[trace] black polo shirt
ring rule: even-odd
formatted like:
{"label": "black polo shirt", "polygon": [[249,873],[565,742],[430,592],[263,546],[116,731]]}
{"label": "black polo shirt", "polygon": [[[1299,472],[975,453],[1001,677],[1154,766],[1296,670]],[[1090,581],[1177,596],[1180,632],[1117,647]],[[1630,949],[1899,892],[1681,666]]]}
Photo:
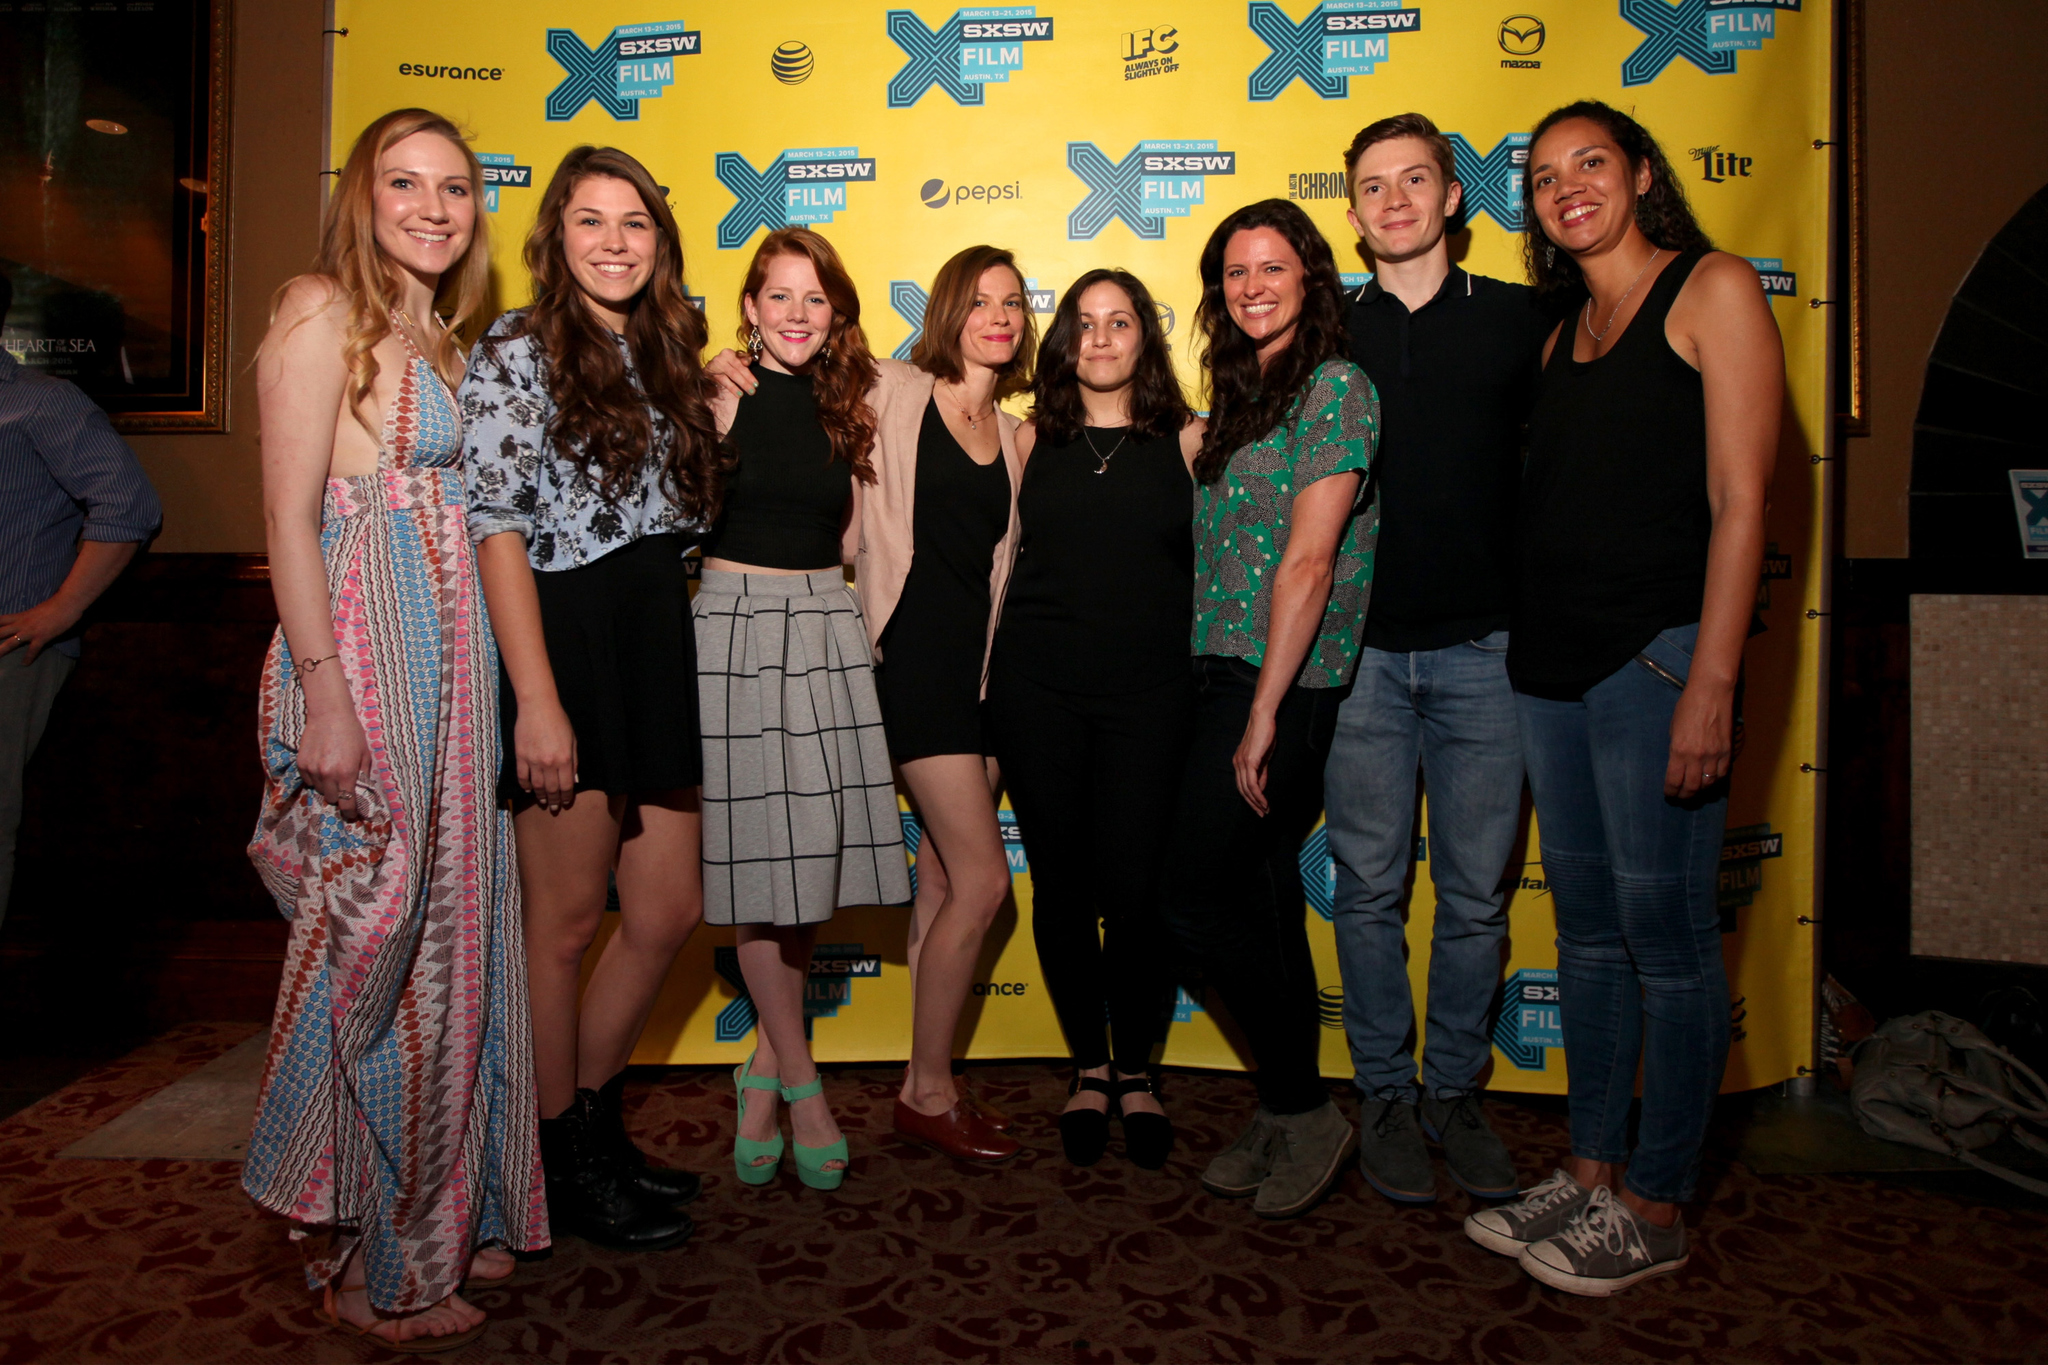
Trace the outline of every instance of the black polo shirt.
{"label": "black polo shirt", "polygon": [[1533,402],[1542,342],[1550,325],[1529,287],[1468,274],[1454,265],[1436,295],[1415,313],[1373,278],[1355,292],[1346,311],[1351,357],[1373,381],[1381,406],[1382,427],[1375,467],[1382,516],[1364,644],[1388,652],[1431,650],[1471,640],[1507,626],[1512,598],[1514,510],[1522,463],[1523,429]]}

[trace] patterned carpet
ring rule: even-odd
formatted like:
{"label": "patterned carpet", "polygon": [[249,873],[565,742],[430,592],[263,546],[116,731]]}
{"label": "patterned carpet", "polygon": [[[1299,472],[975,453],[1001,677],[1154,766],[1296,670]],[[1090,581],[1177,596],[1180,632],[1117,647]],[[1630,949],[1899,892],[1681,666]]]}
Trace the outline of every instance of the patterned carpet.
{"label": "patterned carpet", "polygon": [[[894,1083],[887,1068],[833,1068],[826,1090],[854,1142],[853,1175],[835,1195],[806,1191],[789,1172],[765,1192],[739,1187],[728,1164],[732,1098],[727,1076],[693,1069],[652,1074],[629,1092],[633,1127],[667,1159],[707,1173],[695,1240],[678,1252],[638,1259],[570,1242],[477,1301],[494,1315],[489,1335],[448,1361],[1107,1361],[1426,1360],[2003,1361],[2048,1357],[2048,1209],[2035,1200],[1973,1204],[1921,1189],[1856,1177],[1764,1177],[1721,1163],[1698,1221],[1690,1269],[1611,1301],[1579,1300],[1543,1289],[1462,1237],[1463,1196],[1402,1210],[1366,1192],[1355,1173],[1309,1218],[1273,1225],[1197,1189],[1197,1163],[1232,1137],[1248,1102],[1241,1077],[1170,1075],[1166,1100],[1183,1134],[1181,1157],[1159,1174],[1136,1171],[1113,1156],[1088,1172],[1065,1165],[1053,1125],[1064,1084],[1039,1066],[974,1067],[981,1092],[1016,1113],[1027,1153],[1002,1170],[975,1170],[897,1143],[886,1133]],[[54,1155],[93,1128],[248,1036],[249,1025],[187,1025],[0,1124],[0,1365],[31,1361],[362,1361],[392,1358],[320,1326],[281,1224],[250,1209],[230,1162],[65,1160]],[[1494,1101],[1490,1111],[1532,1179],[1558,1160],[1564,1129],[1553,1108]]]}

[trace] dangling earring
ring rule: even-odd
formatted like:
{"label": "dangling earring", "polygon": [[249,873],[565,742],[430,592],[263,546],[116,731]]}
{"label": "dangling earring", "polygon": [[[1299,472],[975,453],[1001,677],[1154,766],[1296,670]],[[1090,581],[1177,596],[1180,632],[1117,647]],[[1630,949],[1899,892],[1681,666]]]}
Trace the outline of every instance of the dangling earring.
{"label": "dangling earring", "polygon": [[829,341],[821,348],[819,359],[821,363],[829,364],[832,354],[832,348]]}
{"label": "dangling earring", "polygon": [[[1546,243],[1545,260],[1547,266],[1554,266],[1555,260],[1555,249],[1554,244]],[[758,330],[756,335],[758,339]]]}
{"label": "dangling earring", "polygon": [[762,334],[758,326],[754,326],[747,344],[751,355],[754,359],[758,360],[762,352],[764,344]]}

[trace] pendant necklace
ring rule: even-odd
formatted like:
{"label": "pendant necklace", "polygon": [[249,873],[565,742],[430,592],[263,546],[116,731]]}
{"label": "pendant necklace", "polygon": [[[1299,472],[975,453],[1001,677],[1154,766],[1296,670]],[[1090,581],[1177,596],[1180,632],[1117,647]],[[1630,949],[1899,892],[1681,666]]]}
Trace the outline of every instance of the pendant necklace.
{"label": "pendant necklace", "polygon": [[971,430],[978,432],[980,421],[990,419],[995,413],[995,405],[992,403],[988,411],[983,413],[978,417],[972,414],[962,405],[955,403],[956,412],[969,426]]}
{"label": "pendant necklace", "polygon": [[1584,325],[1587,333],[1599,346],[1611,329],[1620,307],[1624,304],[1644,275],[1661,254],[1661,248],[1657,248],[1611,310],[1603,328],[1599,333],[1594,333],[1590,321],[1592,300],[1589,295],[1584,311]]}
{"label": "pendant necklace", "polygon": [[1117,453],[1128,438],[1128,431],[1121,435],[1116,443],[1106,455],[1096,447],[1088,428],[1084,425],[1082,432],[1090,450],[1098,460],[1098,467],[1093,473],[1100,475],[1106,473],[1111,458]]}

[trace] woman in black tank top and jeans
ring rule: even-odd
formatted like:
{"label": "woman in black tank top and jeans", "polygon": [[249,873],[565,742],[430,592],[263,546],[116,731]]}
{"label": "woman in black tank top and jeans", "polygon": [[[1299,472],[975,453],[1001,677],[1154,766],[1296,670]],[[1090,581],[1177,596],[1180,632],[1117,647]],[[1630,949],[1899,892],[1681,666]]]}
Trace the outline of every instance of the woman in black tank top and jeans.
{"label": "woman in black tank top and jeans", "polygon": [[[1602,103],[1582,102],[1551,113],[1533,132],[1525,188],[1530,270],[1540,293],[1578,303],[1547,344],[1518,517],[1520,568],[1508,659],[1558,930],[1559,983],[1571,1112],[1572,1154],[1565,1167],[1512,1204],[1468,1218],[1469,1235],[1559,1290],[1601,1297],[1684,1265],[1688,1252],[1678,1204],[1693,1198],[1704,1131],[1726,1062],[1731,1019],[1716,894],[1743,644],[1752,620],[1783,392],[1783,347],[1754,268],[1712,248],[1694,221],[1661,150],[1639,123]],[[1626,1126],[1640,1060],[1643,1096],[1637,1145],[1629,1151]]]}
{"label": "woman in black tank top and jeans", "polygon": [[1077,1068],[1061,1130],[1066,1155],[1077,1165],[1092,1165],[1105,1151],[1111,1113],[1123,1119],[1127,1157],[1156,1170],[1170,1153],[1173,1132],[1157,1100],[1152,1053],[1164,1039],[1175,984],[1158,915],[1159,876],[1189,729],[1193,696],[1187,643],[1192,585],[1191,463],[1204,427],[1186,406],[1149,293],[1127,272],[1097,269],[1067,290],[1041,348],[1033,419],[1018,434],[1027,461],[1019,497],[1021,539],[994,648],[988,699],[989,725],[1031,866],[1033,932],[1044,978]]}

